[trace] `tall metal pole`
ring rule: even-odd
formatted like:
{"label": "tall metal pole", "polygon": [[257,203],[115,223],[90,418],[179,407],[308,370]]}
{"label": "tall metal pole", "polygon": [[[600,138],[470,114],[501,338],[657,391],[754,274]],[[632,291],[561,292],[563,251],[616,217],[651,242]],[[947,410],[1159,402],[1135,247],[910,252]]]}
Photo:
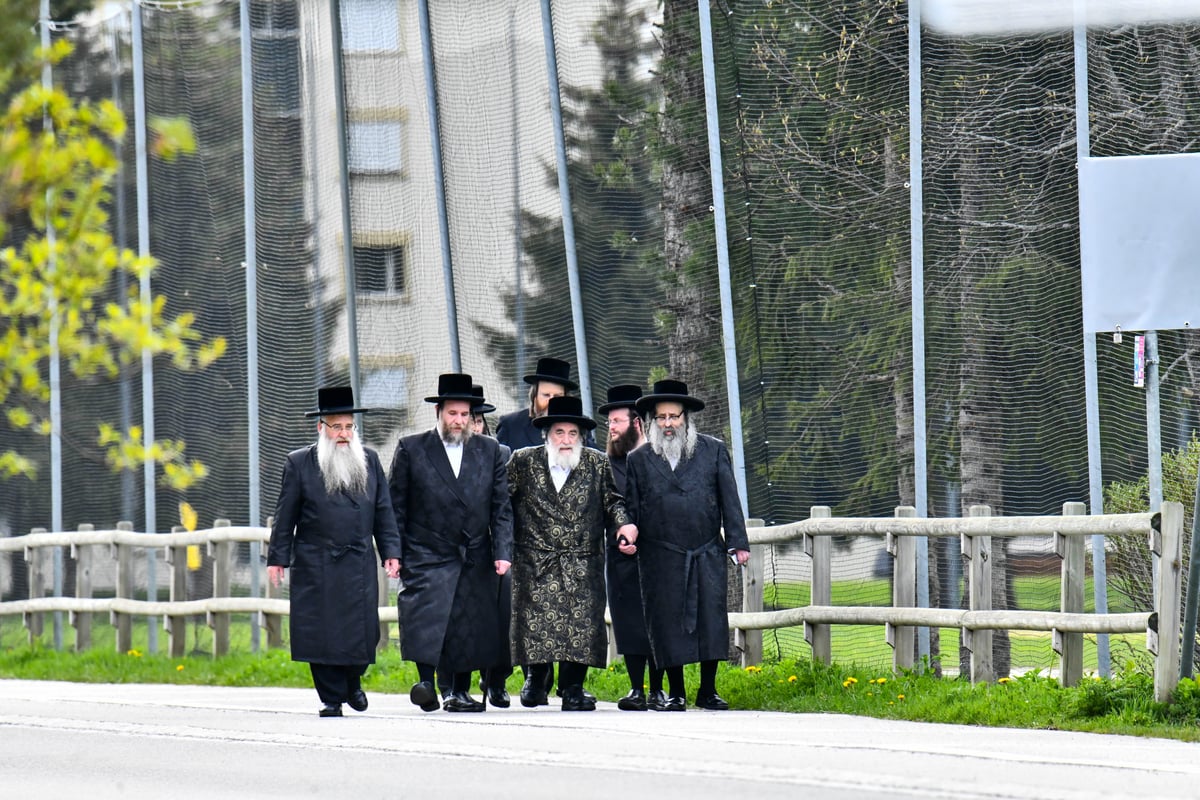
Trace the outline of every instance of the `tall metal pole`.
{"label": "tall metal pole", "polygon": [[1158,365],[1159,361],[1157,331],[1149,331],[1145,334],[1146,378],[1146,416],[1148,459],[1148,483],[1150,511],[1155,512],[1161,510],[1163,499],[1160,386]]}
{"label": "tall metal pole", "polygon": [[[1086,425],[1087,440],[1090,513],[1095,515],[1104,514],[1098,390],[1098,372],[1095,333],[1085,329],[1083,335]],[[1090,155],[1090,138],[1086,20],[1086,0],[1074,0],[1073,52],[1074,56],[1077,170]],[[1094,606],[1096,614],[1103,614],[1108,612],[1105,544],[1103,535],[1093,535],[1092,540],[1092,552],[1094,587]],[[1098,673],[1105,678],[1111,675],[1109,634],[1097,634]]]}
{"label": "tall metal pole", "polygon": [[520,179],[519,85],[517,70],[517,33],[515,8],[510,13],[510,38],[512,45],[510,64],[510,89],[511,93],[510,122],[512,129],[512,171],[513,193],[512,199],[514,232],[513,236],[514,248],[515,282],[514,293],[515,357],[515,377],[519,385],[525,370],[525,305],[523,291],[523,258]]}
{"label": "tall metal pole", "polygon": [[589,417],[592,412],[590,369],[586,344],[584,318],[578,269],[575,235],[568,174],[568,162],[565,143],[557,62],[550,0],[541,0],[541,7],[551,109],[555,140],[558,179],[565,249],[581,399],[584,414]]}
{"label": "tall metal pole", "polygon": [[[249,525],[261,525],[259,448],[260,442],[259,409],[258,357],[256,210],[252,46],[250,0],[240,0],[240,26],[242,101],[244,234],[245,242],[245,280],[247,356],[247,386]],[[250,542],[250,592],[252,597],[259,597],[261,591],[259,562],[261,554],[261,541]],[[258,653],[260,645],[260,629],[257,615],[251,615],[251,650]]]}
{"label": "tall metal pole", "polygon": [[[139,256],[147,260],[150,255],[150,232],[148,202],[148,179],[145,93],[144,46],[141,7],[137,2],[132,5],[132,42],[134,93],[135,155],[137,196],[138,244]],[[155,439],[154,408],[153,357],[149,348],[143,348],[142,357],[143,442],[148,448]],[[145,529],[147,533],[156,532],[156,505],[155,460],[146,457],[143,470],[145,517]],[[140,276],[140,299],[143,309],[143,324],[148,330],[152,323],[152,297],[149,267],[143,267]],[[147,599],[153,603],[157,599],[156,552],[150,549],[147,553]],[[148,651],[157,653],[157,618],[151,617],[148,621]]]}
{"label": "tall metal pole", "polygon": [[[117,168],[114,194],[115,214],[115,245],[123,251],[126,247],[126,204],[124,150],[123,137],[114,142]],[[125,9],[121,8],[107,20],[111,31],[111,63],[112,77],[111,100],[118,110],[124,113],[121,85],[120,31],[126,28]],[[132,406],[131,383],[126,366],[121,365],[118,385],[120,412],[120,430],[127,436],[132,425]],[[133,474],[128,470],[121,470],[121,509],[119,519],[131,520],[133,515],[135,483]],[[117,270],[118,297],[128,297],[128,279],[126,270]]]}
{"label": "tall metal pole", "polygon": [[1192,676],[1195,662],[1195,641],[1197,626],[1197,619],[1200,614],[1200,597],[1198,593],[1200,585],[1200,474],[1198,474],[1193,504],[1193,519],[1191,533],[1189,568],[1186,589],[1186,600],[1184,616],[1180,673],[1181,678]]}
{"label": "tall metal pole", "polygon": [[[913,381],[912,389],[914,449],[913,457],[915,504],[917,517],[928,517],[928,498],[927,451],[924,281],[923,268],[923,129],[921,107],[922,82],[921,77],[921,0],[909,0],[908,49],[909,152],[910,156],[910,254],[911,330]],[[916,539],[916,570],[917,606],[928,608],[930,601],[928,536]],[[930,632],[928,627],[918,627],[918,658],[923,659],[930,655]]]}
{"label": "tall metal pole", "polygon": [[[61,370],[59,344],[60,319],[56,293],[51,293],[51,309],[49,353],[50,415],[51,427],[50,445],[52,508],[52,531],[63,531]],[[48,248],[48,271],[52,276],[57,270],[55,251],[56,232],[54,226],[53,191],[47,190],[46,233]],[[54,597],[63,595],[63,575],[64,569],[62,547],[54,547],[53,552],[52,576]],[[50,19],[49,0],[40,0],[40,44],[47,54],[50,46]],[[62,612],[56,610],[53,614],[53,642],[55,650],[62,650]],[[47,61],[42,65],[42,87],[49,91],[53,85],[51,64]],[[44,123],[47,130],[53,129],[49,114],[44,114]]]}
{"label": "tall metal pole", "polygon": [[435,190],[438,211],[444,287],[452,368],[456,372],[462,371],[450,237],[447,212],[435,70],[429,14],[428,0],[418,0],[418,12],[425,77],[427,106],[429,118]]}
{"label": "tall metal pole", "polygon": [[331,17],[335,104],[339,163],[339,181],[342,221],[345,298],[345,310],[347,318],[348,350],[348,366],[351,385],[355,397],[361,399],[360,386],[357,320],[356,307],[357,298],[348,155],[348,134],[342,54],[342,38],[340,0],[330,0]]}
{"label": "tall metal pole", "polygon": [[722,333],[734,475],[744,513],[749,510],[741,416],[740,392],[732,302],[730,270],[723,184],[723,172],[711,18],[709,0],[698,0],[708,143],[719,281],[719,292],[722,322]]}

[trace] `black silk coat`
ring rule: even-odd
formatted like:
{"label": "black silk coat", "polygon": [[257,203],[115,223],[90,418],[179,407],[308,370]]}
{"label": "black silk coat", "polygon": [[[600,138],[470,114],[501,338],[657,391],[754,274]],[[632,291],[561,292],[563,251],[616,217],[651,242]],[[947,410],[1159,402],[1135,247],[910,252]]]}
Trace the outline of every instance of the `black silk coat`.
{"label": "black silk coat", "polygon": [[[614,530],[610,532],[606,548],[606,582],[609,608],[617,653],[648,656],[652,653],[646,629],[637,556],[622,554],[618,548]],[[625,456],[615,458],[610,456],[610,465],[618,492],[623,495],[625,491],[627,460]]]}
{"label": "black silk coat", "polygon": [[578,467],[571,471],[561,491],[556,491],[550,474],[545,446],[514,451],[509,463],[509,484],[514,516],[514,542],[511,637],[513,662],[527,665],[565,660],[602,667],[606,660],[604,548],[607,530],[615,530],[630,521],[621,497],[616,491],[606,454],[584,447]]}
{"label": "black silk coat", "polygon": [[380,561],[401,556],[401,545],[378,453],[367,448],[368,484],[364,494],[326,493],[315,444],[289,453],[285,462],[267,556],[267,565],[290,567],[290,634],[292,657],[295,661],[339,665],[373,664],[379,639],[377,547]]}
{"label": "black silk coat", "polygon": [[637,543],[641,586],[652,653],[658,667],[665,668],[707,660],[724,660],[728,654],[727,576],[729,566],[728,549],[749,549],[744,517],[727,449],[720,440],[700,434],[692,457],[681,461],[675,470],[648,445],[631,452],[627,460],[626,505],[639,531]]}
{"label": "black silk coat", "polygon": [[473,436],[465,441],[458,478],[454,475],[444,446],[435,430],[400,439],[391,465],[390,488],[396,523],[403,541],[402,570],[403,591],[397,597],[402,658],[458,672],[484,669],[506,658],[507,642],[502,641],[499,602],[500,578],[495,571],[495,560],[512,561],[512,521],[504,449],[491,437]]}

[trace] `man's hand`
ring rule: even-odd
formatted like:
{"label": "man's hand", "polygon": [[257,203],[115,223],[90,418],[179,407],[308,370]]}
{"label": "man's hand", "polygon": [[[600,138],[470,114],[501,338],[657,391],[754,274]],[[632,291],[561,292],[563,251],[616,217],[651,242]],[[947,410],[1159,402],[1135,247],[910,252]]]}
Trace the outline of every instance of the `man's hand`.
{"label": "man's hand", "polygon": [[272,586],[276,588],[280,586],[283,580],[285,572],[285,566],[269,565],[267,568],[267,575]]}
{"label": "man's hand", "polygon": [[744,566],[750,559],[750,550],[735,550],[734,555],[739,566]]}
{"label": "man's hand", "polygon": [[399,559],[393,558],[384,560],[383,564],[384,568],[389,578],[398,578],[400,573],[401,565]]}
{"label": "man's hand", "polygon": [[511,566],[511,562],[503,560],[497,560],[494,562],[497,575],[502,576],[508,572]]}
{"label": "man's hand", "polygon": [[637,552],[636,543],[638,532],[636,525],[631,524],[627,524],[619,528],[616,534],[618,545],[618,550],[625,555],[632,555]]}

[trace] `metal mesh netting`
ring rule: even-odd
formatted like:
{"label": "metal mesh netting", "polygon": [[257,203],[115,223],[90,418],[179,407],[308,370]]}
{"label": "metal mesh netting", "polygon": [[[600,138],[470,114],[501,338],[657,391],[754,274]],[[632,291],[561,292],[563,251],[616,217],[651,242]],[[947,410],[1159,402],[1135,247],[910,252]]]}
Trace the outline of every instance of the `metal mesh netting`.
{"label": "metal mesh netting", "polygon": [[[150,248],[161,263],[153,282],[173,313],[195,311],[201,332],[229,339],[229,353],[205,373],[154,365],[157,436],[183,439],[212,475],[185,494],[157,491],[157,528],[170,529],[178,499],[191,501],[204,520],[250,521],[247,414],[261,424],[261,517],[272,510],[282,455],[314,437],[307,419],[318,385],[359,379],[366,439],[387,461],[397,437],[433,424],[428,396],[454,351],[503,414],[526,404],[524,376],[543,354],[577,363],[541,3],[530,1],[429,3],[429,58],[425,58],[418,2],[341,0],[338,35],[330,5],[316,0],[256,0],[250,4],[253,42],[259,409],[249,409],[238,2],[142,4],[148,116],[186,118],[197,136],[197,152],[169,161],[150,148]],[[771,524],[806,518],[812,505],[832,505],[835,515],[884,516],[914,501],[907,9],[898,0],[780,1],[712,5],[749,513]],[[965,39],[924,32],[922,50],[924,307],[929,514],[957,517],[971,504],[989,504],[995,514],[1057,514],[1065,501],[1088,501],[1072,47],[1070,34]],[[551,4],[587,360],[593,407],[610,385],[678,376],[710,404],[697,420],[704,432],[729,438],[696,4],[592,0]],[[1088,34],[1093,156],[1195,151],[1194,88],[1187,69],[1198,52],[1192,27],[1128,27]],[[143,518],[141,475],[112,475],[90,446],[98,419],[141,423],[141,374],[137,369],[111,385],[67,385],[63,403],[73,447],[66,466],[65,525]],[[1147,471],[1143,391],[1130,386],[1132,336],[1119,343],[1097,336],[1104,479],[1135,480]],[[64,32],[79,44],[55,78],[77,96],[117,96],[132,117],[131,57],[128,28],[89,22]],[[996,607],[1057,608],[1057,563],[1046,541],[996,542]],[[1185,445],[1196,426],[1190,332],[1160,332],[1163,449]],[[891,563],[877,540],[836,542],[834,604],[887,604]],[[806,604],[810,567],[798,547],[776,547],[768,558],[767,605]],[[958,542],[930,540],[931,604],[956,608],[962,596]],[[49,489],[45,482],[5,484],[10,532],[47,524]],[[890,659],[881,630],[845,627],[834,631],[834,659],[869,664]],[[131,128],[114,224],[128,247],[137,242]],[[1012,634],[1011,664],[1021,668],[1053,666],[1048,634]],[[768,653],[785,657],[808,653],[799,629],[766,633]],[[449,250],[443,250],[430,117],[439,128]],[[955,667],[957,631],[941,631],[941,660]],[[343,145],[348,206],[342,206]]]}

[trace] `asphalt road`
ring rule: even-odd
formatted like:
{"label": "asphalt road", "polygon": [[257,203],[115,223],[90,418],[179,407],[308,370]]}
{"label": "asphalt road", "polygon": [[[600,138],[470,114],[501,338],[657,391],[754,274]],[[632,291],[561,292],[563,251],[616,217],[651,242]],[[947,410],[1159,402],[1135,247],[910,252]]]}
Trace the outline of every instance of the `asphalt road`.
{"label": "asphalt road", "polygon": [[1200,796],[1200,745],[1161,740],[1061,732],[979,728],[876,720],[846,716],[689,710],[685,713],[622,712],[607,702],[591,713],[562,713],[555,704],[537,709],[490,709],[482,714],[423,713],[402,696],[373,694],[368,712],[321,720],[312,690],[151,685],[106,685],[0,680],[0,798],[23,798],[168,796],[172,798],[345,797],[354,799],[411,797],[566,798],[832,798],[837,800],[887,798],[1194,798]]}

